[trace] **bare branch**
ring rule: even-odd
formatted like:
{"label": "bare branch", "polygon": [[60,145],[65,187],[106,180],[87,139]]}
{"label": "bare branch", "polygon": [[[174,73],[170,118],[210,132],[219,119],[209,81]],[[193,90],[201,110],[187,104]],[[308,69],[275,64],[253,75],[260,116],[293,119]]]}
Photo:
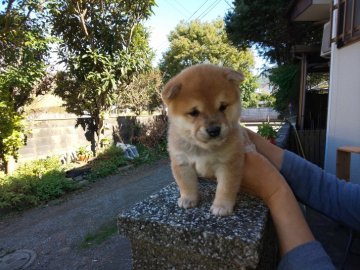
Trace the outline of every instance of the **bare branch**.
{"label": "bare branch", "polygon": [[3,30],[1,32],[5,33],[9,31],[10,23],[10,19],[9,21],[10,15],[10,11],[11,13],[12,6],[15,1],[16,0],[9,0],[6,10],[6,12],[4,20],[5,22]]}

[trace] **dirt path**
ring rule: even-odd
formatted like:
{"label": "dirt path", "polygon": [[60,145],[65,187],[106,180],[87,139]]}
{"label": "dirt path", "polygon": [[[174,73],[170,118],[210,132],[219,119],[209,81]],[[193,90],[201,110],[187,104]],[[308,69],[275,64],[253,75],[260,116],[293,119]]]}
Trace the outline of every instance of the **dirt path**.
{"label": "dirt path", "polygon": [[143,199],[173,181],[168,160],[162,160],[154,164],[141,166],[135,169],[131,169],[122,174],[109,177],[90,185],[87,190],[71,195],[57,203],[53,202],[49,205],[27,211],[23,213],[0,221],[0,248],[8,251],[22,249],[34,250],[38,256],[28,269],[62,269],[104,269],[108,270],[115,269],[127,270],[131,268],[131,250],[128,240],[116,234],[101,244],[86,248],[81,247],[86,235],[97,232],[105,225],[114,227],[116,216],[124,209]]}

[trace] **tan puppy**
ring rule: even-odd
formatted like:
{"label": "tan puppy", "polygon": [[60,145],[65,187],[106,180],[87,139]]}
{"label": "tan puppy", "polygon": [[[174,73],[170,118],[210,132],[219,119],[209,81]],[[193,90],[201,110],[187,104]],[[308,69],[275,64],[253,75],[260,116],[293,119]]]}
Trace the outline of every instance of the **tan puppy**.
{"label": "tan puppy", "polygon": [[170,154],[172,171],[180,190],[179,206],[185,208],[195,207],[199,199],[197,184],[197,177],[216,178],[218,183],[215,198],[210,210],[215,215],[222,216],[232,214],[238,191],[240,187],[242,176],[242,169],[244,161],[244,131],[239,124],[241,107],[240,100],[239,84],[243,79],[243,74],[230,69],[207,64],[200,64],[185,69],[166,84],[162,93],[163,100],[167,106],[170,125],[168,135],[168,149]]}

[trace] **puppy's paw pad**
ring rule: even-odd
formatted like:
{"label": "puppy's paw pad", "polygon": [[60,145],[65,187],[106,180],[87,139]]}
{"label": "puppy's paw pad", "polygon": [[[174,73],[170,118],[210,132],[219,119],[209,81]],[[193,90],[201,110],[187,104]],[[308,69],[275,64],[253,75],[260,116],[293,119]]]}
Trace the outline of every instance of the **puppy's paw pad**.
{"label": "puppy's paw pad", "polygon": [[227,216],[233,214],[233,207],[221,205],[212,205],[210,211],[211,209],[212,214],[216,216]]}
{"label": "puppy's paw pad", "polygon": [[184,209],[195,207],[197,205],[198,201],[197,199],[186,197],[180,197],[178,200],[178,206],[182,208],[186,208]]}

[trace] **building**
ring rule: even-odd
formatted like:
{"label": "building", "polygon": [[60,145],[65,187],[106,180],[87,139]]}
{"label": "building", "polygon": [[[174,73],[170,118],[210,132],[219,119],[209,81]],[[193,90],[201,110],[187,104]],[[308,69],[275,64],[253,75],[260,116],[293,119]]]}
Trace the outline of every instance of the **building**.
{"label": "building", "polygon": [[[330,78],[326,128],[326,139],[324,169],[329,172],[336,173],[336,154],[338,147],[345,146],[360,146],[360,0],[294,0],[290,12],[290,16],[293,21],[311,21],[324,24],[324,31],[321,52],[322,57],[329,59],[330,71]],[[354,182],[360,183],[360,154],[352,154],[350,179]],[[299,114],[301,119],[301,110]]]}

